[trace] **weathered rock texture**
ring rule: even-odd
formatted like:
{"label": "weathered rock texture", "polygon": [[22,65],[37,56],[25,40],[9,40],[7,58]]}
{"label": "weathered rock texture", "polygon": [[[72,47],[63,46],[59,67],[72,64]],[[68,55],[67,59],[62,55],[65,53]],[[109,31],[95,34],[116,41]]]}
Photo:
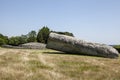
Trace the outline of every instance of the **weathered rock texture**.
{"label": "weathered rock texture", "polygon": [[34,42],[29,42],[31,43],[21,44],[20,47],[27,49],[45,49],[46,48],[46,44]]}
{"label": "weathered rock texture", "polygon": [[106,44],[93,43],[89,42],[74,38],[75,37],[65,36],[67,35],[62,35],[54,33],[50,33],[47,45],[45,46],[48,48],[57,50],[69,53],[82,54],[97,56],[112,58],[117,58],[119,55],[118,51],[112,47],[110,46],[104,45]]}

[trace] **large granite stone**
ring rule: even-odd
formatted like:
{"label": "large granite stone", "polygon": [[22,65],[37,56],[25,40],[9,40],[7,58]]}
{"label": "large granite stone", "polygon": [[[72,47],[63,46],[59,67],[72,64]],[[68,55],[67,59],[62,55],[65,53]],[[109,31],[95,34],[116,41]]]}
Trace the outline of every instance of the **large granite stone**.
{"label": "large granite stone", "polygon": [[118,51],[112,47],[104,44],[95,43],[89,42],[82,40],[78,39],[74,37],[63,35],[58,34],[54,33],[50,33],[47,45],[45,46],[48,48],[61,51],[68,53],[83,54],[97,56],[112,58],[117,58],[119,55]]}

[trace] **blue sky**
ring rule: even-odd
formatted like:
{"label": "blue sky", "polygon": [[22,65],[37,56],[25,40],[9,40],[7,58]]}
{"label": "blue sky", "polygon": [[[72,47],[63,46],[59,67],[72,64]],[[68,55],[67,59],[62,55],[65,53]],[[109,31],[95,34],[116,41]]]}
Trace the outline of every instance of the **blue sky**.
{"label": "blue sky", "polygon": [[32,30],[36,30],[37,31],[44,26],[48,26],[51,30],[60,31],[67,31],[71,32],[77,37],[84,40],[101,43],[110,44],[120,44],[120,36],[119,38],[120,30],[120,0],[0,0],[0,33],[10,36],[15,36],[23,34],[26,34]]}

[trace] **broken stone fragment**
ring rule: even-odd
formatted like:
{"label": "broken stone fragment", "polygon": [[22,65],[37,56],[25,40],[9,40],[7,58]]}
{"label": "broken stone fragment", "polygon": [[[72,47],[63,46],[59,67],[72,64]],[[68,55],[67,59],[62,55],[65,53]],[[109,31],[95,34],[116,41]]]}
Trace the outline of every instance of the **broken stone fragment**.
{"label": "broken stone fragment", "polygon": [[112,58],[117,58],[119,55],[118,51],[112,47],[104,44],[95,43],[89,42],[82,40],[78,39],[74,37],[63,35],[58,34],[54,33],[50,33],[47,45],[45,46],[48,48],[64,52],[69,53],[82,54],[89,55],[98,56]]}

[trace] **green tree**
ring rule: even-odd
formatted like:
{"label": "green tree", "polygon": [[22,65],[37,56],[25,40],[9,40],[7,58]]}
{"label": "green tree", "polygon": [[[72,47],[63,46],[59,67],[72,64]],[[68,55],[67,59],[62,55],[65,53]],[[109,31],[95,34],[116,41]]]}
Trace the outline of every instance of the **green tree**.
{"label": "green tree", "polygon": [[5,43],[4,39],[0,38],[0,46],[5,44]]}
{"label": "green tree", "polygon": [[27,41],[30,42],[35,42],[36,40],[36,31],[32,31],[28,33],[28,37]]}
{"label": "green tree", "polygon": [[21,44],[27,43],[27,38],[28,40],[27,35],[20,35],[22,36],[17,36],[9,38],[9,43],[8,44],[10,45],[17,46]]}
{"label": "green tree", "polygon": [[0,38],[4,40],[4,44],[8,44],[8,37],[3,35],[3,34],[0,33]]}
{"label": "green tree", "polygon": [[15,37],[13,37],[9,38],[9,44],[14,46],[18,46],[20,44],[19,37],[17,36]]}
{"label": "green tree", "polygon": [[47,43],[48,37],[49,37],[50,29],[46,26],[43,27],[43,28],[39,30],[37,37],[37,41],[43,43]]}
{"label": "green tree", "polygon": [[19,41],[20,43],[18,44],[22,44],[27,43],[28,38],[27,35],[22,35],[20,36],[19,37]]}

